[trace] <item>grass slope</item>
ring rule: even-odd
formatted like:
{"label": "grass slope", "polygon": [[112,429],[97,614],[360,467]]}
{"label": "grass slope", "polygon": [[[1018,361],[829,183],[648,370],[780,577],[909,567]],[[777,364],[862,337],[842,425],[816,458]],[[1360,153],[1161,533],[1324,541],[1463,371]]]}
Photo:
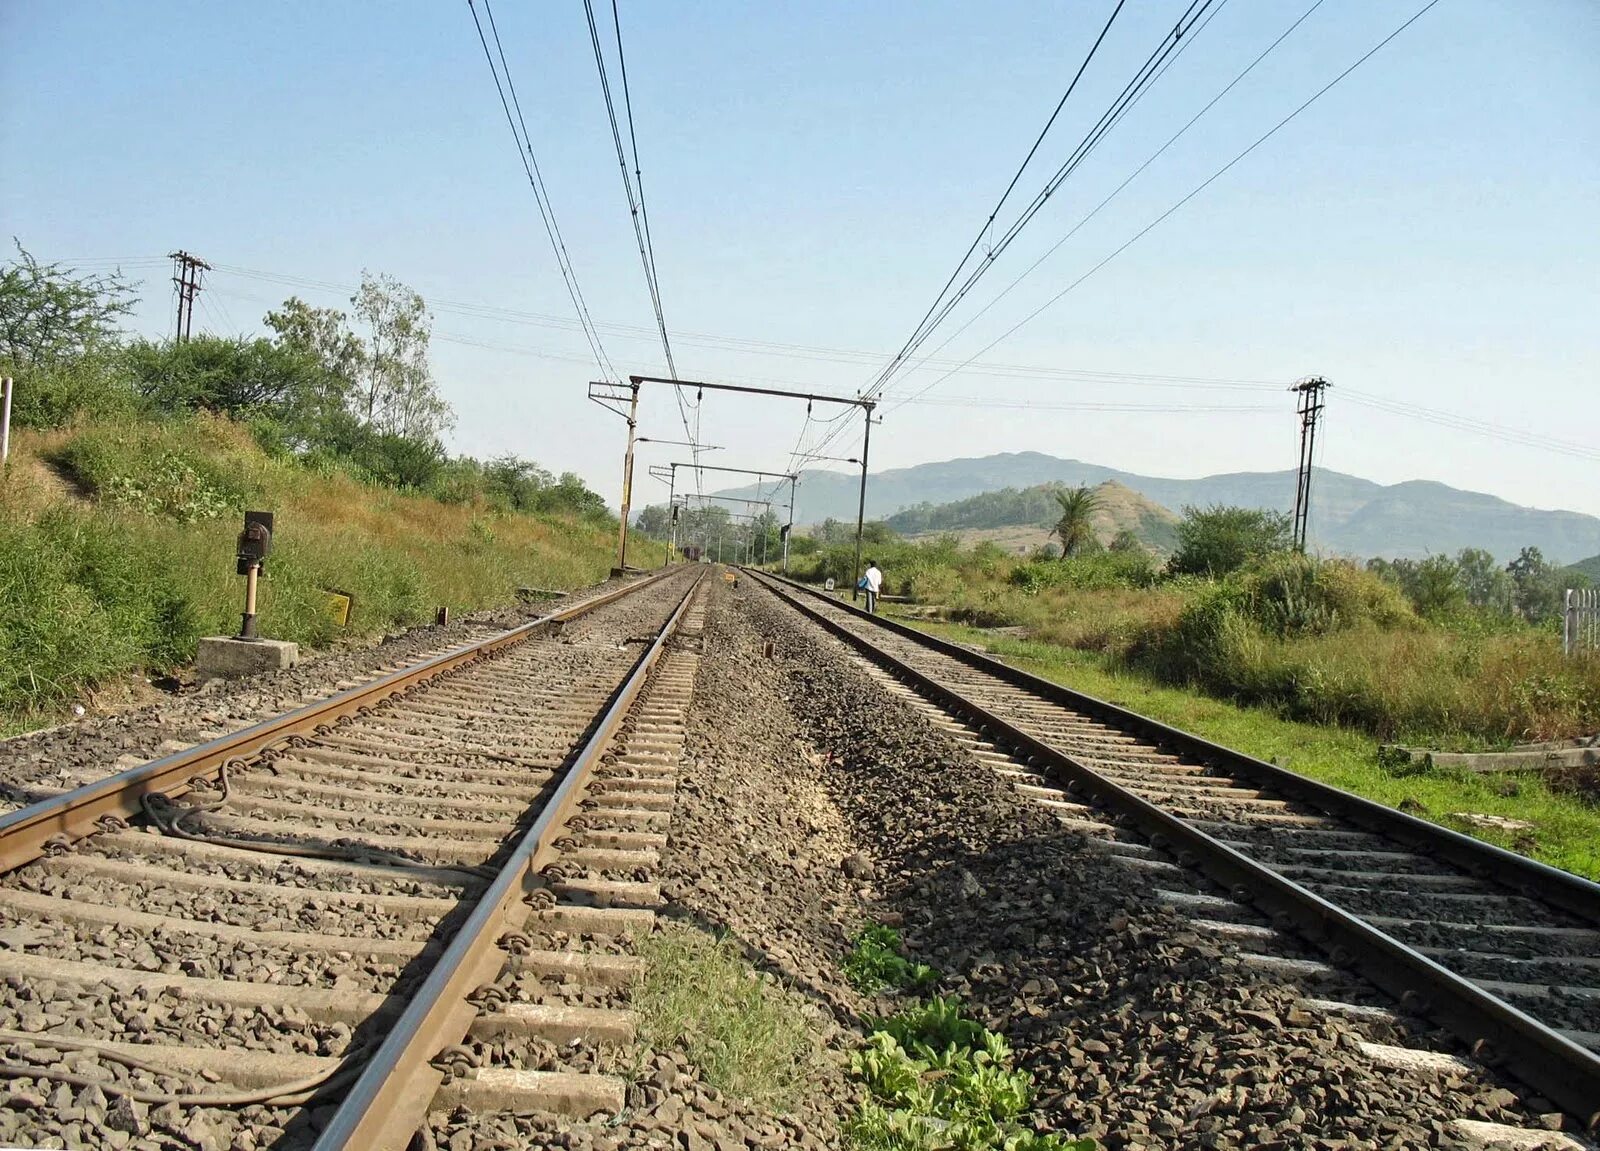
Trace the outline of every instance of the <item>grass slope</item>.
{"label": "grass slope", "polygon": [[[176,421],[90,424],[57,432],[18,434],[12,466],[0,480],[0,730],[20,730],[49,721],[86,689],[129,672],[176,668],[192,658],[198,636],[236,631],[243,596],[232,558],[243,508],[273,509],[278,523],[258,605],[263,634],[319,647],[341,636],[328,611],[328,591],[344,591],[354,597],[353,634],[372,635],[426,620],[439,605],[462,611],[509,604],[519,586],[569,588],[602,579],[613,559],[614,523],[510,512],[480,501],[451,503],[364,484],[337,470],[319,472],[261,452],[243,426],[204,416]],[[655,545],[642,545],[641,564],[660,557]]]}
{"label": "grass slope", "polygon": [[[1551,792],[1538,777],[1428,771],[1420,774],[1396,774],[1380,764],[1377,739],[1350,729],[1284,720],[1262,708],[1243,707],[1178,688],[1159,686],[1141,676],[1115,670],[1108,656],[1039,641],[996,635],[982,629],[909,618],[908,623],[945,638],[981,646],[1022,669],[1332,785],[1422,817],[1592,879],[1600,880],[1600,811],[1575,798]],[[1513,834],[1483,829],[1453,816],[1460,812],[1505,816],[1534,824],[1531,831]]]}
{"label": "grass slope", "polygon": [[[954,534],[964,546],[989,541],[1012,553],[1027,553],[1051,541],[1060,512],[1050,484],[1031,488],[984,494],[964,500],[903,512],[885,521],[892,530],[906,532],[912,540]],[[1177,514],[1113,479],[1094,486],[1100,504],[1090,520],[1100,542],[1109,544],[1121,531],[1131,532],[1144,546],[1162,555],[1175,549]]]}

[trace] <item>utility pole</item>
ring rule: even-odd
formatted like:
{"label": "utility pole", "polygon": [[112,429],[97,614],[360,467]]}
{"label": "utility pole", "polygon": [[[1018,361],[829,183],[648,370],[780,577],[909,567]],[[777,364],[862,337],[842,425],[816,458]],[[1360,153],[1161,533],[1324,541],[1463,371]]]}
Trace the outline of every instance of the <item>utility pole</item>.
{"label": "utility pole", "polygon": [[1300,455],[1293,520],[1293,546],[1299,552],[1305,552],[1310,511],[1310,496],[1315,443],[1317,426],[1325,406],[1323,392],[1332,385],[1321,376],[1311,376],[1299,381],[1289,389],[1297,394],[1297,413],[1300,418]]}
{"label": "utility pole", "polygon": [[790,476],[790,494],[788,509],[787,521],[781,531],[782,549],[782,573],[787,577],[788,571],[789,547],[790,537],[794,524],[795,493],[798,477],[798,472]]}
{"label": "utility pole", "polygon": [[180,343],[189,341],[192,328],[192,319],[195,300],[201,290],[202,272],[212,270],[208,263],[182,250],[168,254],[174,261],[173,281],[177,292],[177,306],[175,340]]}
{"label": "utility pole", "polygon": [[858,507],[854,571],[852,578],[852,601],[858,597],[859,589],[856,585],[860,582],[862,567],[862,544],[864,525],[864,513],[870,445],[870,432],[875,420],[873,415],[874,404],[869,400],[865,405],[865,426],[861,464],[861,474]]}
{"label": "utility pole", "polygon": [[[617,577],[625,574],[631,498],[631,489],[640,384],[636,380],[626,385],[607,382],[594,382],[589,385],[589,399],[626,418],[627,426],[627,442],[624,462],[617,564],[612,574]],[[625,401],[627,405],[625,410],[621,406]]]}

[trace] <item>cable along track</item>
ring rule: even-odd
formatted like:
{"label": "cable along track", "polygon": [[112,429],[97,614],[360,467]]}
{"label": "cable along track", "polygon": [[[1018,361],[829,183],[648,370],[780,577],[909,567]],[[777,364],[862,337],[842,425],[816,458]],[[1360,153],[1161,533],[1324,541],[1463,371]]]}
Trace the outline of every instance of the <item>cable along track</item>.
{"label": "cable along track", "polygon": [[871,616],[803,585],[761,574],[760,581],[947,714],[946,731],[990,746],[984,756],[1022,792],[1048,804],[1065,826],[1104,837],[1109,825],[1142,833],[1143,843],[1126,849],[1154,872],[1200,871],[1233,898],[1220,898],[1180,879],[1166,895],[1204,926],[1249,951],[1274,951],[1267,941],[1287,933],[1310,942],[1327,961],[1259,957],[1262,965],[1303,981],[1349,984],[1344,968],[1455,1034],[1475,1057],[1524,1082],[1593,1130],[1600,1115],[1600,886],[1235,752],[879,616]]}
{"label": "cable along track", "polygon": [[[624,956],[583,956],[581,934],[523,935],[530,922],[561,916],[627,915],[630,884],[587,878],[636,861],[625,849],[651,837],[588,813],[633,795],[593,777],[647,682],[672,651],[671,640],[699,592],[699,575],[678,570],[616,589],[293,712],[0,817],[0,1091],[0,1145],[59,1139],[57,1145],[125,1147],[146,1136],[203,1147],[405,1147],[446,1079],[459,1099],[472,1099],[471,1080],[493,1078],[474,1036],[569,1043],[618,1033],[616,1013],[538,996],[531,980],[625,977]],[[587,1115],[620,1095],[617,1080],[583,1072],[512,1074],[515,1104]],[[578,865],[553,870],[558,839]]]}

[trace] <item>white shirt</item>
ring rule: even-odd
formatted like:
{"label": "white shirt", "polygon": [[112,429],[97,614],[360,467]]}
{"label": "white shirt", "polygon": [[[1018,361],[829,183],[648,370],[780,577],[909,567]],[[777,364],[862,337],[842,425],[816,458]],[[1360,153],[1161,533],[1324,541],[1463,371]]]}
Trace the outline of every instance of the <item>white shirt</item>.
{"label": "white shirt", "polygon": [[882,572],[875,566],[869,566],[863,574],[867,584],[867,589],[876,595],[880,592],[882,581]]}

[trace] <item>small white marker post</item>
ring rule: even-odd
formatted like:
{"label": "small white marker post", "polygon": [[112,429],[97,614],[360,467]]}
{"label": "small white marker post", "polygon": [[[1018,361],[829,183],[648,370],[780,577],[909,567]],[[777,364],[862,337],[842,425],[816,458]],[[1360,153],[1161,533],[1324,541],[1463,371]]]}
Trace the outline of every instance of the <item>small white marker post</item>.
{"label": "small white marker post", "polygon": [[0,469],[7,465],[9,453],[9,430],[14,382],[12,377],[4,377],[0,382]]}

